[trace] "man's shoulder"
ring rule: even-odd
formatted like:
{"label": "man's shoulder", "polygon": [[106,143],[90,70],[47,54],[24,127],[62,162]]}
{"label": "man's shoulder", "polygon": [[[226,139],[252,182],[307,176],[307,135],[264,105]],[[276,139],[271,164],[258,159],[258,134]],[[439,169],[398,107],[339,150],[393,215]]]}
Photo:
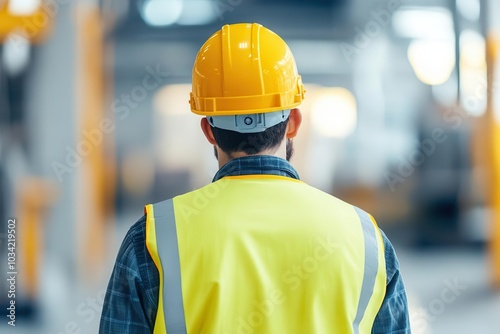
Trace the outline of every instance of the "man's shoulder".
{"label": "man's shoulder", "polygon": [[146,227],[146,215],[144,215],[130,227],[125,236],[122,242],[120,249],[121,257],[127,257],[131,253],[137,252],[137,249],[141,247],[145,243]]}
{"label": "man's shoulder", "polygon": [[140,237],[145,235],[146,219],[146,215],[144,214],[143,216],[130,227],[127,233],[126,238],[129,238],[133,240],[137,240],[137,238],[141,238]]}

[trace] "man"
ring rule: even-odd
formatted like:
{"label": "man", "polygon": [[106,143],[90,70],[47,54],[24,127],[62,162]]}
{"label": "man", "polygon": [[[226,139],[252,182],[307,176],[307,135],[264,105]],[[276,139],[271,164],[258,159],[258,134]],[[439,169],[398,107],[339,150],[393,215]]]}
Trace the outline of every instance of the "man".
{"label": "man", "polygon": [[220,168],[212,183],[202,188],[153,205],[146,205],[145,214],[129,231],[121,247],[108,288],[100,325],[100,333],[378,333],[410,333],[406,295],[393,247],[369,214],[301,182],[295,170],[288,162],[293,152],[292,141],[301,126],[301,113],[297,107],[304,97],[304,89],[291,51],[279,36],[259,24],[235,24],[225,26],[209,38],[199,51],[194,66],[190,103],[192,112],[202,115],[201,128],[209,143],[213,145]]}

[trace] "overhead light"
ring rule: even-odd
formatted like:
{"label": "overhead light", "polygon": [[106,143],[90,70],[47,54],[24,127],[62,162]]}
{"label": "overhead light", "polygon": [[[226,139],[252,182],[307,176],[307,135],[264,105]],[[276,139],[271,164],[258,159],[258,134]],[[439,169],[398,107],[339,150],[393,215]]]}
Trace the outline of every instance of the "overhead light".
{"label": "overhead light", "polygon": [[483,36],[477,32],[470,29],[465,29],[460,35],[460,59],[465,65],[473,67],[481,67],[486,65],[486,53],[485,40]]}
{"label": "overhead light", "polygon": [[457,0],[457,8],[460,14],[465,18],[471,21],[478,21],[480,17],[480,11],[481,9],[480,0]]}
{"label": "overhead light", "polygon": [[185,0],[183,3],[182,13],[176,23],[183,25],[202,25],[207,24],[215,20],[218,14],[215,11],[213,0]]}
{"label": "overhead light", "polygon": [[430,85],[438,85],[442,84],[448,80],[455,66],[455,50],[453,41],[425,40],[416,40],[411,42],[408,48],[408,59],[418,79],[424,83]]}
{"label": "overhead light", "polygon": [[446,39],[454,39],[454,28],[452,15],[450,11],[442,7],[405,7],[394,13],[392,22],[395,32],[402,37],[413,38]]}
{"label": "overhead light", "polygon": [[8,9],[7,7],[8,12],[14,16],[25,16],[33,14],[40,8],[41,4],[41,0],[11,0],[9,1],[8,2]]}
{"label": "overhead light", "polygon": [[158,89],[154,97],[153,105],[155,110],[160,113],[164,114],[173,115],[187,115],[191,114],[189,104],[185,101],[187,101],[192,88],[191,84],[170,84]]}
{"label": "overhead light", "polygon": [[140,9],[141,15],[143,19],[148,25],[153,26],[167,26],[176,23],[181,16],[183,9],[183,0],[145,0]]}
{"label": "overhead light", "polygon": [[460,33],[460,73],[461,77],[460,84],[460,102],[465,111],[472,116],[481,116],[486,112],[488,87],[487,80],[486,49],[484,37],[475,31],[468,29]]}
{"label": "overhead light", "polygon": [[344,138],[348,136],[355,130],[357,122],[357,108],[355,99],[352,93],[347,89],[339,87],[333,87],[331,88],[323,88],[317,91],[313,98],[311,109],[312,124],[314,128],[319,134],[327,137],[340,138]]}
{"label": "overhead light", "polygon": [[23,36],[15,33],[10,33],[7,37],[4,43],[2,58],[3,63],[7,72],[13,76],[18,74],[22,72],[27,66],[29,62],[30,58],[31,46],[29,41]]}

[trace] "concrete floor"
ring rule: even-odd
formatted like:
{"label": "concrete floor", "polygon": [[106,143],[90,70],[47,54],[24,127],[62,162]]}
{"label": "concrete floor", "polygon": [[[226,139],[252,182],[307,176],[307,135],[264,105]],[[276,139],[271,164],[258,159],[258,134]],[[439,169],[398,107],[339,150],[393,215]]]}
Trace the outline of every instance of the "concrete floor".
{"label": "concrete floor", "polygon": [[489,271],[486,253],[480,250],[446,249],[419,251],[397,248],[408,294],[411,313],[412,329],[413,334],[472,334],[476,333],[487,334],[500,334],[500,291],[493,293],[488,284]]}

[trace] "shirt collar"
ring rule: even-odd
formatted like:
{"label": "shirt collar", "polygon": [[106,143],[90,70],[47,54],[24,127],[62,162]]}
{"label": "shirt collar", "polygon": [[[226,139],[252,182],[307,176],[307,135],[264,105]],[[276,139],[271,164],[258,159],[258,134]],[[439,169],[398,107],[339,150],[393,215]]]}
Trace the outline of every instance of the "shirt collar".
{"label": "shirt collar", "polygon": [[275,175],[288,177],[296,179],[300,179],[297,172],[287,160],[273,156],[257,155],[252,156],[247,156],[231,160],[222,167],[219,170],[214,176],[213,181],[214,182],[226,176],[253,175],[260,175],[264,174],[269,175]]}

